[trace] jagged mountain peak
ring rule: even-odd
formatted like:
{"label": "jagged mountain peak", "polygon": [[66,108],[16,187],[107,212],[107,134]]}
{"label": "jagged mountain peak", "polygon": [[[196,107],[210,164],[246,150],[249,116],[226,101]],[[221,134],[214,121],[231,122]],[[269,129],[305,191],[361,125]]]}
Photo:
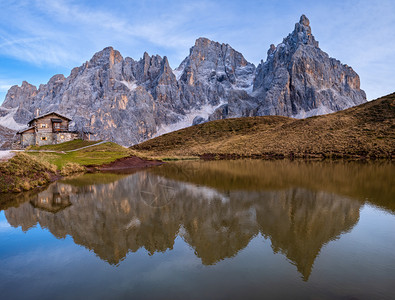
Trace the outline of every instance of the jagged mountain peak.
{"label": "jagged mountain peak", "polygon": [[209,39],[205,37],[200,37],[195,40],[195,44],[194,47],[201,48],[210,47],[208,46],[223,47],[229,47],[229,44],[223,43],[222,43],[215,41]]}
{"label": "jagged mountain peak", "polygon": [[273,44],[271,44],[267,52],[267,59],[265,62],[261,61],[261,65],[268,62],[273,55],[285,57],[291,57],[300,47],[305,48],[311,46],[321,51],[319,48],[319,43],[315,39],[312,33],[309,19],[303,14],[300,18],[299,22],[295,24],[294,30],[286,37],[283,40],[280,44],[276,46]]}
{"label": "jagged mountain peak", "polygon": [[[194,85],[198,82],[205,84],[211,84],[220,83],[227,86],[236,84],[240,72],[243,77],[246,73],[240,70],[248,66],[248,74],[254,74],[255,66],[247,61],[241,53],[233,49],[230,45],[213,41],[207,38],[201,37],[195,41],[195,45],[190,49],[190,53],[175,71],[177,78],[189,85]],[[246,87],[245,83],[242,85]]]}
{"label": "jagged mountain peak", "polygon": [[57,83],[62,82],[66,79],[64,75],[62,74],[57,74],[53,76],[49,79],[48,84],[53,84]]}
{"label": "jagged mountain peak", "polygon": [[208,55],[209,54],[215,52],[219,58],[225,59],[230,56],[235,56],[240,62],[244,66],[248,64],[247,60],[244,57],[241,53],[232,48],[229,44],[225,43],[216,42],[204,37],[199,37],[201,38],[196,39],[195,44],[191,49],[189,56],[198,55],[201,60],[212,59],[217,59],[217,57],[213,57]]}
{"label": "jagged mountain peak", "polygon": [[88,64],[89,66],[93,67],[103,65],[107,65],[111,66],[124,60],[123,59],[123,58],[119,51],[113,49],[113,47],[109,46],[98,52],[93,55]]}
{"label": "jagged mountain peak", "polygon": [[140,59],[144,61],[149,61],[156,60],[161,61],[163,58],[159,55],[157,54],[153,55],[149,55],[149,53],[148,52],[144,52],[143,57]]}
{"label": "jagged mountain peak", "polygon": [[261,104],[258,110],[258,115],[280,115],[302,117],[333,112],[366,102],[366,95],[360,88],[359,76],[349,66],[341,64],[338,60],[330,58],[328,54],[322,51],[311,32],[310,22],[306,16],[302,15],[299,22],[295,24],[294,30],[276,47],[270,46],[266,62],[260,64],[257,68],[254,84],[254,95]]}
{"label": "jagged mountain peak", "polygon": [[303,14],[302,14],[300,18],[299,23],[300,24],[304,26],[306,26],[310,28],[310,22],[308,18]]}
{"label": "jagged mountain peak", "polygon": [[312,34],[312,32],[309,19],[303,14],[300,18],[299,22],[295,24],[295,26],[294,30],[290,35],[289,33],[288,37],[283,40],[283,43],[289,44],[293,44],[292,46],[296,48],[298,46],[301,44],[310,45],[315,47],[319,47],[319,45]]}
{"label": "jagged mountain peak", "polygon": [[22,81],[21,87],[23,88],[30,87],[35,87],[35,86],[26,81]]}
{"label": "jagged mountain peak", "polygon": [[[269,56],[273,54],[274,54],[274,53],[276,50],[276,46],[273,44],[271,44],[268,51],[267,52],[267,56]],[[263,61],[260,62],[263,63]]]}
{"label": "jagged mountain peak", "polygon": [[28,101],[37,94],[37,88],[36,86],[31,84],[26,81],[23,81],[21,85],[22,86],[15,85],[11,87],[8,91],[5,99],[2,105],[2,107],[8,108],[12,108],[19,107],[23,102]]}

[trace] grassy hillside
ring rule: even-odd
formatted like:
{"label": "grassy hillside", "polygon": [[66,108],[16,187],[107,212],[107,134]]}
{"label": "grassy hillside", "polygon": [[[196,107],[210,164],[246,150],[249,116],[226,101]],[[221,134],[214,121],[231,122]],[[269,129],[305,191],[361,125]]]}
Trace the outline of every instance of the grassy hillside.
{"label": "grassy hillside", "polygon": [[318,157],[395,157],[395,93],[394,93],[373,101],[336,113],[304,119],[297,119],[275,116],[254,117],[220,120],[197,125],[164,135],[134,146],[131,148],[149,156],[163,157],[182,157],[195,156],[218,157]]}
{"label": "grassy hillside", "polygon": [[24,153],[19,153],[6,162],[0,163],[0,193],[7,192],[19,192],[25,190],[29,190],[35,187],[44,185],[50,182],[56,175],[56,167],[44,161],[39,161]]}
{"label": "grassy hillside", "polygon": [[68,163],[74,163],[82,166],[107,164],[121,158],[136,154],[133,150],[126,148],[114,143],[110,142],[71,152],[61,153],[61,151],[68,151],[93,144],[90,142],[77,140],[60,144],[48,146],[37,147],[36,150],[45,150],[60,151],[58,152],[27,152],[27,154],[36,158],[37,159],[46,161],[61,169]]}

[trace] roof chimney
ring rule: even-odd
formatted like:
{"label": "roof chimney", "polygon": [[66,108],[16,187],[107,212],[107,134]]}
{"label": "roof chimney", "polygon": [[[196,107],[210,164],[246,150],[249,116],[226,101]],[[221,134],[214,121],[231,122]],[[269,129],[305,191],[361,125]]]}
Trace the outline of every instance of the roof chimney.
{"label": "roof chimney", "polygon": [[40,110],[38,107],[35,111],[35,117],[38,117],[40,114]]}

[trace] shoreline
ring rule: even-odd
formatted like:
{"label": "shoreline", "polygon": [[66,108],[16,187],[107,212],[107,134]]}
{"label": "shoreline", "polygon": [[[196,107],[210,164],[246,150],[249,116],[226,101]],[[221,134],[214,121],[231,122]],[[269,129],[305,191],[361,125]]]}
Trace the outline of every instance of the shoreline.
{"label": "shoreline", "polygon": [[[22,156],[15,155],[14,157],[3,163],[11,162],[14,165],[5,171],[0,169],[2,177],[0,181],[1,188],[0,191],[0,203],[1,201],[1,196],[8,194],[17,194],[28,191],[32,191],[43,188],[54,182],[68,177],[72,175],[98,172],[99,173],[111,172],[115,173],[133,171],[163,164],[165,162],[158,160],[154,160],[144,159],[133,155],[117,159],[114,161],[106,164],[81,166],[82,170],[76,170],[67,175],[62,175],[60,170],[51,170],[44,166],[34,159],[32,159],[25,165],[32,164],[34,165],[28,167],[28,170],[24,170],[24,174],[19,174],[22,172],[14,167],[18,165],[23,165],[23,162],[13,162],[13,158],[26,160],[26,157],[22,153]],[[30,168],[36,170],[35,172],[31,172]]]}
{"label": "shoreline", "polygon": [[[0,202],[8,202],[2,198],[3,195],[17,195],[26,192],[30,192],[42,189],[52,183],[66,178],[78,174],[82,175],[88,173],[103,173],[126,174],[132,173],[136,171],[165,164],[166,160],[161,160],[157,158],[147,159],[132,155],[132,156],[120,158],[110,163],[99,165],[91,165],[83,166],[84,171],[73,173],[69,175],[61,175],[60,171],[55,172],[43,171],[42,175],[47,177],[46,183],[42,184],[38,181],[36,185],[26,189],[25,188],[17,189],[11,186],[8,190],[4,190],[0,191]],[[394,161],[394,157],[389,158],[385,157],[347,156],[349,157],[333,156],[329,157],[315,156],[309,156],[301,157],[297,156],[265,155],[260,156],[256,155],[250,156],[231,155],[221,154],[211,154],[209,155],[201,155],[196,157],[195,160],[201,161],[226,160],[264,160],[268,161],[285,160],[301,160],[306,162],[311,161],[358,161],[362,162],[375,161]],[[191,156],[185,159],[182,157],[174,157],[169,159],[169,161],[180,161],[191,160]]]}

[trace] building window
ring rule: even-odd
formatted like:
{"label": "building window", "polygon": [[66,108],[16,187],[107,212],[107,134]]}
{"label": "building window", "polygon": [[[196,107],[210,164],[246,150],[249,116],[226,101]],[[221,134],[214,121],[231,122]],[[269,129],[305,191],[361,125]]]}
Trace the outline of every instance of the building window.
{"label": "building window", "polygon": [[47,124],[41,124],[41,128],[47,128]]}
{"label": "building window", "polygon": [[47,139],[47,137],[41,137],[41,140],[46,141]]}

